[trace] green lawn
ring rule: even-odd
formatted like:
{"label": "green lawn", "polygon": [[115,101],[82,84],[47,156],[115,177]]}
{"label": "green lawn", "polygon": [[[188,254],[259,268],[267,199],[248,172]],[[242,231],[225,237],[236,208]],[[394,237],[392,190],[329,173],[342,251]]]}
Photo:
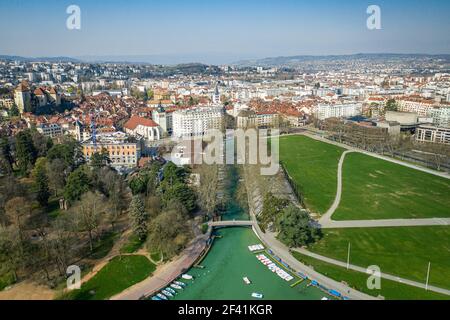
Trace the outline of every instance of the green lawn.
{"label": "green lawn", "polygon": [[350,262],[355,265],[366,267],[373,265],[378,265],[382,272],[425,283],[428,264],[431,261],[430,284],[450,290],[450,226],[436,226],[434,227],[364,228],[346,229],[323,229],[324,237],[320,241],[310,246],[309,250],[319,254],[345,262],[347,258],[348,243],[351,242],[351,249]]}
{"label": "green lawn", "polygon": [[84,300],[105,300],[150,276],[155,269],[155,265],[148,260],[145,256],[134,255],[115,257],[91,279],[82,285],[80,290],[75,290],[62,297],[63,299]]}
{"label": "green lawn", "polygon": [[339,147],[312,139],[305,136],[285,136],[280,138],[280,159],[285,166],[289,174],[296,182],[304,196],[305,203],[310,210],[317,213],[324,213],[331,205],[335,197],[337,185],[337,170],[339,159],[344,150]]}
{"label": "green lawn", "polygon": [[357,290],[376,297],[380,295],[389,300],[449,300],[450,296],[443,295],[415,287],[410,286],[384,279],[381,279],[381,289],[368,290],[367,285],[367,280],[369,275],[351,270],[347,270],[342,267],[333,265],[301,254],[297,252],[292,252],[293,256],[298,260],[305,264],[313,267],[318,272],[340,282],[343,281],[353,288]]}
{"label": "green lawn", "polygon": [[123,253],[133,253],[139,250],[143,245],[144,241],[141,241],[137,235],[133,234],[128,238],[128,239],[126,243],[120,248],[120,252]]}
{"label": "green lawn", "polygon": [[450,217],[450,180],[443,178],[359,153],[351,153],[346,156],[343,168],[343,191],[340,204],[333,216],[333,220],[387,219],[406,218],[419,218]]}

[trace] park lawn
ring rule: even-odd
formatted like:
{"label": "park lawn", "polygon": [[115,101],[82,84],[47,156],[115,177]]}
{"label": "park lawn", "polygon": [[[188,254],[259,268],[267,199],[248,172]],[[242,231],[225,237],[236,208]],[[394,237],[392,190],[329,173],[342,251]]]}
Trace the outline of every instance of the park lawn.
{"label": "park lawn", "polygon": [[435,286],[450,289],[450,226],[434,226],[432,227],[407,227],[373,228],[327,229],[323,229],[323,238],[317,242],[309,246],[309,250],[318,254],[339,260],[343,262],[347,261],[348,244],[351,243],[350,263],[365,268],[371,265],[380,266],[381,272],[420,282],[425,283],[428,265],[431,261],[431,267],[429,283]]}
{"label": "park lawn", "polygon": [[106,265],[92,278],[81,286],[81,290],[75,290],[63,296],[63,299],[80,300],[105,300],[133,285],[142,281],[152,274],[155,269],[155,265],[148,260],[145,256],[137,255],[116,256]]}
{"label": "park lawn", "polygon": [[285,136],[280,138],[280,159],[291,177],[296,182],[299,187],[299,191],[303,194],[306,206],[313,212],[321,214],[326,212],[333,202],[336,194],[337,182],[337,173],[338,163],[344,149],[331,144],[324,143],[305,136]]}
{"label": "park lawn", "polygon": [[382,296],[387,300],[449,300],[450,296],[448,296],[419,288],[399,283],[385,279],[381,279],[381,290],[371,290],[367,288],[367,280],[370,275],[351,270],[346,270],[345,268],[327,263],[304,255],[298,252],[292,252],[293,256],[298,260],[303,263],[314,268],[314,270],[322,274],[339,282],[345,282],[351,287],[359,291],[375,297]]}
{"label": "park lawn", "polygon": [[383,160],[359,153],[351,153],[346,156],[343,167],[343,190],[340,204],[332,218],[336,220],[394,219],[403,218],[435,218],[450,217],[450,180]]}
{"label": "park lawn", "polygon": [[140,249],[142,247],[145,240],[144,241],[140,240],[138,236],[134,234],[132,234],[127,240],[127,241],[120,249],[120,253],[134,253]]}

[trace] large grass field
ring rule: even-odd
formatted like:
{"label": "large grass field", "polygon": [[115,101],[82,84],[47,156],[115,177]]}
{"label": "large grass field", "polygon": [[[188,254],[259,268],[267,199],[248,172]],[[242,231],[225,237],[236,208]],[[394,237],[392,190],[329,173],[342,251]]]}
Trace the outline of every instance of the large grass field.
{"label": "large grass field", "polygon": [[350,263],[363,267],[367,267],[371,265],[378,265],[382,272],[424,283],[426,278],[428,263],[431,261],[430,284],[450,290],[450,226],[434,226],[432,227],[411,227],[377,228],[333,229],[323,229],[324,237],[320,241],[310,246],[309,250],[313,252],[345,262],[347,258],[348,243],[351,243]]}
{"label": "large grass field", "polygon": [[297,252],[292,252],[293,256],[298,260],[305,264],[313,267],[315,271],[316,271],[339,282],[343,281],[353,288],[361,292],[377,297],[381,295],[388,300],[449,300],[450,296],[436,293],[415,287],[384,279],[381,279],[381,290],[376,289],[372,290],[367,288],[367,280],[370,275],[351,270],[346,270],[345,268],[327,263],[301,254]]}
{"label": "large grass field", "polygon": [[296,182],[304,196],[304,201],[306,205],[311,211],[322,214],[330,207],[335,197],[337,185],[337,170],[339,159],[344,149],[303,136],[286,136],[280,138],[280,159],[285,166],[289,174]]}
{"label": "large grass field", "polygon": [[387,219],[406,218],[421,218],[450,217],[450,180],[436,176],[400,165],[358,153],[351,153],[346,156],[343,167],[343,191],[340,204],[333,216],[333,220]]}
{"label": "large grass field", "polygon": [[124,256],[119,256],[114,258],[105,266],[92,278],[82,285],[80,290],[75,290],[63,296],[62,299],[87,300],[105,300],[150,276],[155,269],[155,265],[148,260],[145,256],[135,255],[128,255]]}

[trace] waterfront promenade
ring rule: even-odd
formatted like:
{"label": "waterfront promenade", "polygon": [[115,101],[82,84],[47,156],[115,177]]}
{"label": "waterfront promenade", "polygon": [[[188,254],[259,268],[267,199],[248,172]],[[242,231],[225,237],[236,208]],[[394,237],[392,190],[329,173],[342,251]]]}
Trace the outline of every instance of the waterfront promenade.
{"label": "waterfront promenade", "polygon": [[197,236],[179,256],[175,257],[172,261],[157,268],[157,269],[151,276],[139,283],[112,297],[111,300],[138,300],[144,297],[147,297],[159,291],[163,288],[166,287],[194,264],[202,253],[206,248],[208,239],[210,238],[210,229],[206,234]]}

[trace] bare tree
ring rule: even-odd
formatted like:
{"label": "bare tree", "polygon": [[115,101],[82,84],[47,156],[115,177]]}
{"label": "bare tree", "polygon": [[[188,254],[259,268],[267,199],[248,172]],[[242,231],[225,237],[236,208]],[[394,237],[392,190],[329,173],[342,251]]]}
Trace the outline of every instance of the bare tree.
{"label": "bare tree", "polygon": [[103,215],[105,212],[106,206],[105,202],[104,197],[99,194],[91,192],[88,192],[82,196],[81,200],[79,201],[72,207],[71,211],[75,218],[76,224],[79,231],[88,233],[90,250],[93,251],[93,245],[96,232],[102,220]]}

